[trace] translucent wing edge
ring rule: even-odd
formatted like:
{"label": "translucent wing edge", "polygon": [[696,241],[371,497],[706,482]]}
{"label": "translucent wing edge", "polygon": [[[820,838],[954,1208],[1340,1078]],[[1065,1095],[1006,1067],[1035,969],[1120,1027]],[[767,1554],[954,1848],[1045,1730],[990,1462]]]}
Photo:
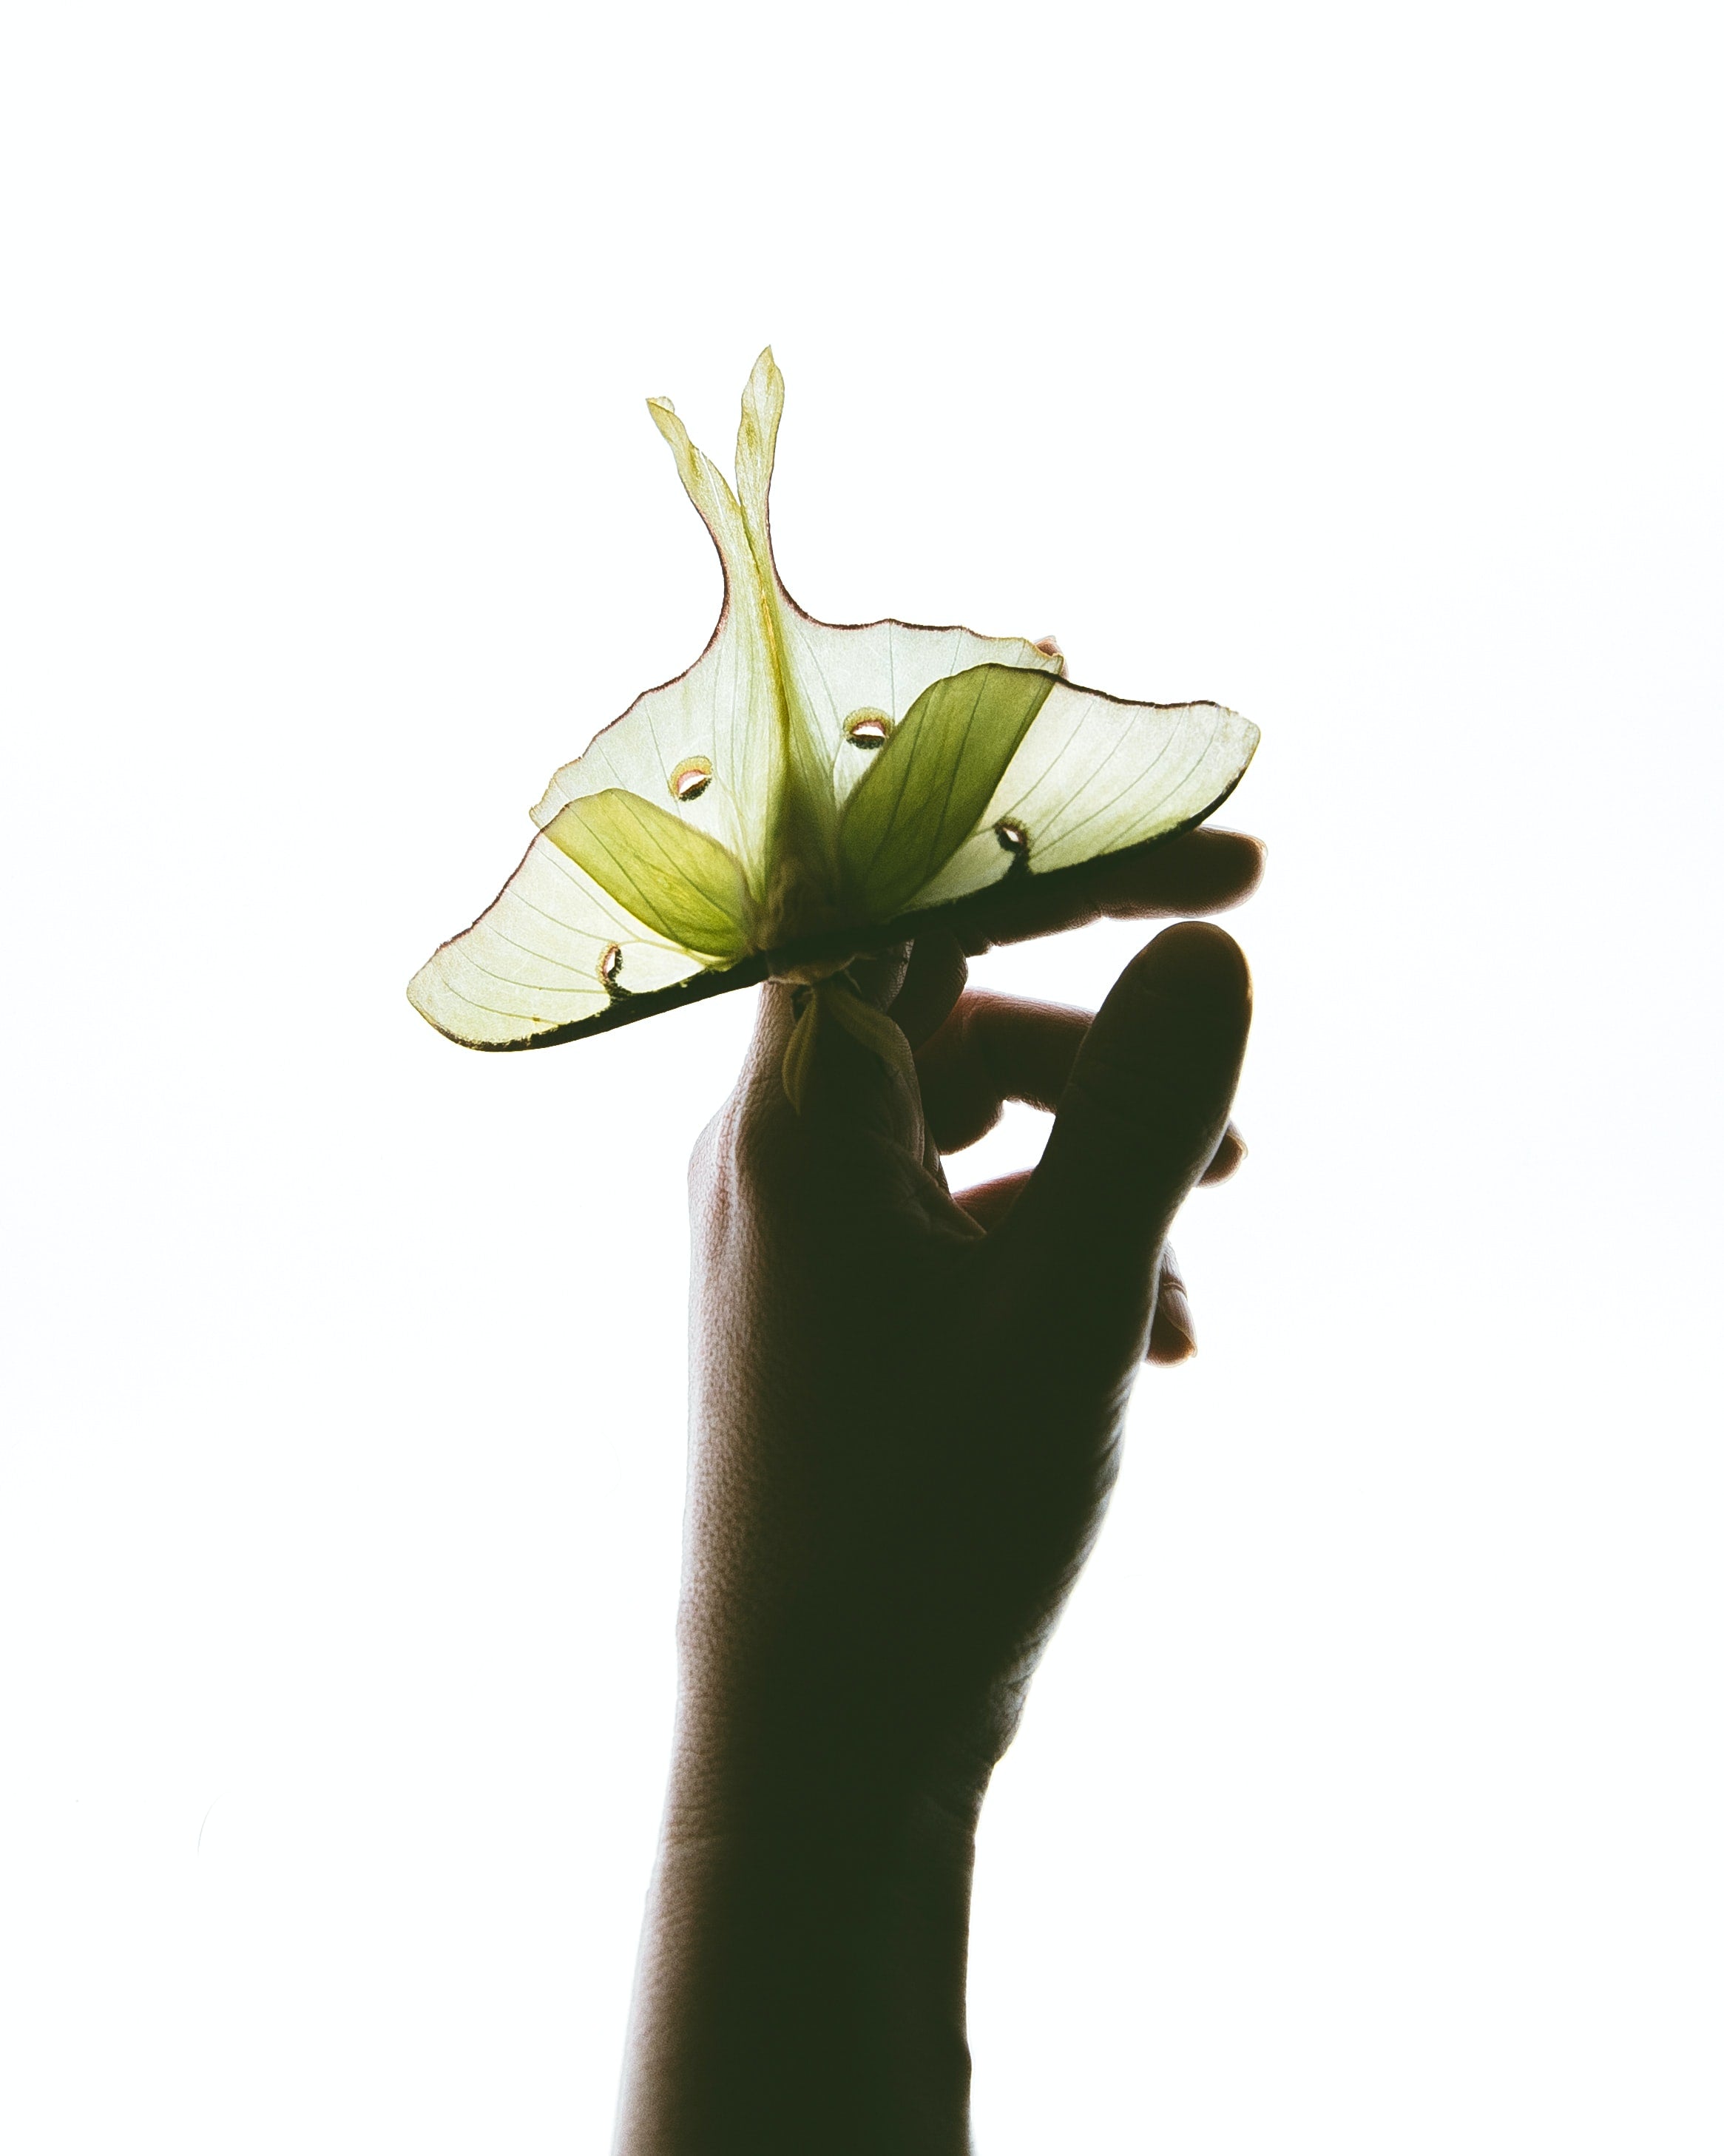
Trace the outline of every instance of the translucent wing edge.
{"label": "translucent wing edge", "polygon": [[[515,871],[493,901],[469,927],[440,944],[407,985],[408,1002],[438,1031],[460,1045],[482,1050],[507,1050],[537,1045],[550,1036],[572,1038],[634,999],[605,986],[598,968],[609,945],[615,943],[625,955],[624,971],[657,976],[642,999],[701,972],[703,962],[638,921],[541,834],[536,835]],[[499,943],[509,947],[511,973],[485,965]],[[572,921],[537,901],[559,897],[582,918]]]}

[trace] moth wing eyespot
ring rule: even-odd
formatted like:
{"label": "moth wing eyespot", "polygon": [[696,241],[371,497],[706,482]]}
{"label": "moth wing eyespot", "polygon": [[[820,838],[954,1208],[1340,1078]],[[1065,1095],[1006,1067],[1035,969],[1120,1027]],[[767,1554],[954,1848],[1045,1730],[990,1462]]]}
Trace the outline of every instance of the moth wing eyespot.
{"label": "moth wing eyespot", "polygon": [[862,707],[850,713],[843,723],[845,739],[854,747],[865,752],[873,752],[882,747],[893,732],[895,722],[889,714],[873,707]]}

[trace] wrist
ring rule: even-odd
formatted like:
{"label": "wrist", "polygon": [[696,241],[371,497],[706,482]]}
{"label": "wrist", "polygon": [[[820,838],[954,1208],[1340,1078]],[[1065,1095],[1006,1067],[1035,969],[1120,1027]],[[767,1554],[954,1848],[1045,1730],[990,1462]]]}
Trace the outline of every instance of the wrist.
{"label": "wrist", "polygon": [[986,1682],[931,1681],[931,1656],[911,1675],[900,1660],[885,1669],[858,1668],[855,1652],[810,1650],[804,1644],[713,1667],[710,1662],[683,1666],[666,1821],[686,1835],[782,1830],[802,1820],[821,1822],[824,1831],[859,1838],[892,1833],[944,1841],[956,1833],[972,1841],[993,1768],[1012,1733],[1016,1703]]}
{"label": "wrist", "polygon": [[974,1825],[924,1796],[785,1784],[714,1804],[711,1789],[680,1774],[673,1779],[643,1942],[619,2141],[623,2156],[788,2156],[817,2148],[826,2156],[957,2156],[967,2148],[969,2065],[963,2009]]}
{"label": "wrist", "polygon": [[960,1872],[967,1880],[973,1861],[980,1798],[964,1794],[956,1801],[925,1786],[884,1783],[876,1776],[834,1781],[823,1766],[793,1773],[777,1761],[769,1774],[729,1767],[720,1778],[704,1767],[682,1761],[672,1773],[659,1838],[659,1861],[721,1875],[766,1871],[795,1871],[811,1878],[823,1871],[860,1887],[897,1880],[927,1881]]}

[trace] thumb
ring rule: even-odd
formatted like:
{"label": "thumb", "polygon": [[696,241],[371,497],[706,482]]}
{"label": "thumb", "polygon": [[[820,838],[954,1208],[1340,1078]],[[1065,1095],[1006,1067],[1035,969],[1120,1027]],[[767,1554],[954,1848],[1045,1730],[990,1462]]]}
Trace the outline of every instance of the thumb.
{"label": "thumb", "polygon": [[998,1236],[1005,1245],[998,1255],[1042,1327],[1050,1327],[1066,1348],[1119,1358],[1122,1374],[1141,1357],[1153,1312],[1161,1250],[1175,1213],[1213,1157],[1225,1129],[1249,1026],[1251,990],[1244,956],[1223,930],[1189,921],[1165,930],[1130,963],[1102,1006],[1079,1053],[1042,1160]]}

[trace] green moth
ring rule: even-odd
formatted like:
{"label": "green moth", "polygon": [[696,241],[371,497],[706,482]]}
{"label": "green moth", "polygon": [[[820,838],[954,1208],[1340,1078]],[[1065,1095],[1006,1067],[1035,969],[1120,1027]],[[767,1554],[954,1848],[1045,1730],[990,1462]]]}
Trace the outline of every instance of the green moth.
{"label": "green moth", "polygon": [[1131,703],[1066,683],[1054,645],[889,621],[845,627],[814,621],[793,602],[777,572],[768,525],[768,495],[784,383],[769,350],[757,361],[743,395],[734,489],[690,439],[668,398],[648,406],[718,551],[726,581],[723,611],[708,648],[683,675],[641,696],[553,778],[532,815],[539,834],[495,902],[469,928],[439,947],[409,983],[408,998],[431,1024],[462,1045],[495,1050],[547,1046],[772,976],[810,988],[786,1065],[787,1090],[798,1101],[820,1031],[834,1022],[900,1064],[908,1053],[898,1030],[849,990],[843,969],[862,951],[912,936],[928,916],[981,895],[1008,876],[1045,875],[1172,836],[1200,822],[1232,792],[1257,746],[1256,726],[1220,705]]}

